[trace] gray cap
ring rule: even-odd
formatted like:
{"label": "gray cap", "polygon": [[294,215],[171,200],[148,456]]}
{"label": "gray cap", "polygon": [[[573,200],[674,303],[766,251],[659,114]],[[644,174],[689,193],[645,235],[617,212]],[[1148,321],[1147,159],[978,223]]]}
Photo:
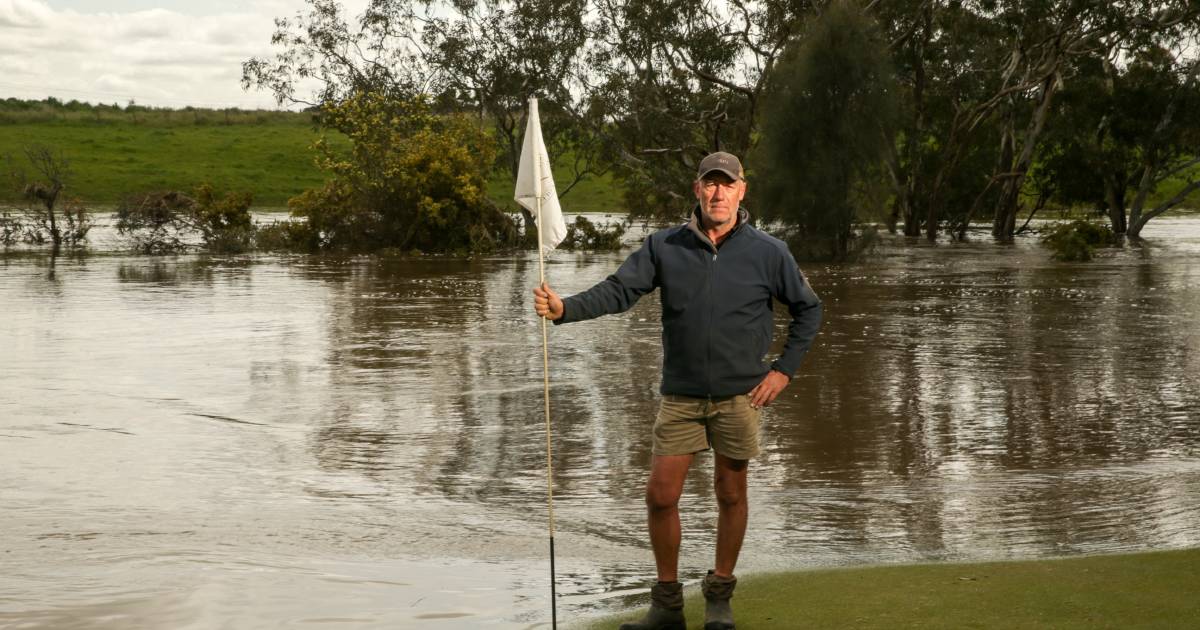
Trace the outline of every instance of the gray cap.
{"label": "gray cap", "polygon": [[716,171],[722,172],[735,181],[743,178],[743,170],[739,159],[735,156],[726,152],[716,152],[710,154],[701,160],[698,168],[697,179],[702,179],[711,172]]}

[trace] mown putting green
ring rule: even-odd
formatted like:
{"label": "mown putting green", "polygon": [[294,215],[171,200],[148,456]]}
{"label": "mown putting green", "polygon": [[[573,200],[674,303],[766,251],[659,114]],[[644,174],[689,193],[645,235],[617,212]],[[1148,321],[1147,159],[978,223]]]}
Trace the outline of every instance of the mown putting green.
{"label": "mown putting green", "polygon": [[[803,571],[791,573],[752,575],[740,580],[733,602],[738,630],[785,629],[963,629],[968,628],[1009,629],[1200,628],[1200,548],[1190,550],[1031,561],[891,566]],[[703,627],[703,601],[696,586],[689,585],[686,612],[689,628]],[[583,624],[584,628],[616,628],[621,622],[640,618],[640,610]]]}

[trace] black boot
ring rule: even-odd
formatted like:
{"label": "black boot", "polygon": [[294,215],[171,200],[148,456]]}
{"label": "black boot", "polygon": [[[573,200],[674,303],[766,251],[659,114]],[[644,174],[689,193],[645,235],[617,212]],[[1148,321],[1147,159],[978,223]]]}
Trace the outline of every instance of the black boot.
{"label": "black boot", "polygon": [[646,615],[640,621],[622,624],[619,630],[686,630],[683,608],[684,602],[681,582],[658,582],[651,588],[651,606]]}
{"label": "black boot", "polygon": [[715,575],[711,569],[703,581],[702,590],[706,603],[706,609],[704,630],[734,630],[735,628],[730,602],[737,580],[735,576],[723,577]]}

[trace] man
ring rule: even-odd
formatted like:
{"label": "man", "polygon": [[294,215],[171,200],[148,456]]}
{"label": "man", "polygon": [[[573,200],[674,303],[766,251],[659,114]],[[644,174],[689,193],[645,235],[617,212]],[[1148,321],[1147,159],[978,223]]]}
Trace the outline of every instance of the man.
{"label": "man", "polygon": [[[733,573],[745,533],[748,511],[746,492],[748,461],[758,453],[759,410],[773,401],[788,384],[818,331],[822,307],[784,243],[750,226],[748,213],[739,206],[747,190],[740,161],[730,153],[716,152],[702,159],[692,188],[698,202],[687,224],[655,232],[608,278],[584,292],[562,300],[547,284],[534,290],[535,312],[558,325],[626,311],[644,294],[661,288],[663,357],[662,400],[653,430],[653,455],[646,495],[649,533],[657,567],[657,583],[651,588],[651,610],[638,622],[621,626],[622,630],[684,629],[682,588],[677,573],[681,534],[678,506],[688,468],[697,452],[714,449],[714,484],[719,510],[715,562],[701,586],[706,600],[706,630],[730,630],[735,627],[729,601],[737,581]],[[773,332],[773,299],[787,306],[792,319],[783,353],[769,365],[765,363]]]}

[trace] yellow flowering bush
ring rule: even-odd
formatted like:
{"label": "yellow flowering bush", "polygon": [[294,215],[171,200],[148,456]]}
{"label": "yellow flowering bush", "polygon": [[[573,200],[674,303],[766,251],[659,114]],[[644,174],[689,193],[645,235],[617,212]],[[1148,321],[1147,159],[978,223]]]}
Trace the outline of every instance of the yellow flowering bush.
{"label": "yellow flowering bush", "polygon": [[319,120],[324,127],[341,132],[351,141],[349,150],[339,150],[324,138],[316,143],[319,166],[332,177],[323,188],[308,191],[288,201],[294,216],[304,219],[310,233],[309,243],[321,249],[352,251],[396,250],[461,253],[487,251],[516,244],[517,230],[513,221],[490,201],[486,193],[486,177],[495,159],[495,146],[491,136],[465,115],[434,115],[423,98],[402,100],[364,91],[323,109]]}

